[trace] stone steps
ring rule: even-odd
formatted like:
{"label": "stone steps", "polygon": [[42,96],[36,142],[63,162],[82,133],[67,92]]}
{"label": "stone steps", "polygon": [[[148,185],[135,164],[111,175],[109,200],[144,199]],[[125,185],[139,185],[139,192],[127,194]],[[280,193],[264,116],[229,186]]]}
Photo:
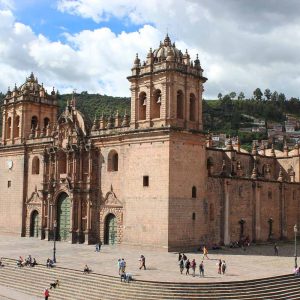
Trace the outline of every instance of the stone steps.
{"label": "stone steps", "polygon": [[57,267],[48,270],[45,266],[39,265],[33,268],[27,267],[20,268],[16,267],[16,260],[4,258],[2,260],[6,267],[0,269],[0,284],[37,296],[41,296],[44,288],[56,279],[60,279],[60,286],[56,289],[51,289],[51,299],[88,299],[92,300],[129,299],[147,299],[151,300],[164,299],[180,299],[184,300],[193,299],[243,299],[247,300],[254,299],[298,299],[300,291],[299,278],[289,275],[263,279],[237,282],[215,283],[167,283],[143,281],[134,281],[130,283],[121,283],[119,277],[107,276],[93,273],[89,274],[84,274],[80,271]]}

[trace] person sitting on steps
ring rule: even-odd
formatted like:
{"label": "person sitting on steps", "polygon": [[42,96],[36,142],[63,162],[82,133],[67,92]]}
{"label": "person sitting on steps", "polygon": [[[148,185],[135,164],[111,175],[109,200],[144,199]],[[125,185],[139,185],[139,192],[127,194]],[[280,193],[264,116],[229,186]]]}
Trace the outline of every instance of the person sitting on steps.
{"label": "person sitting on steps", "polygon": [[86,265],[85,264],[84,271],[83,270],[84,274],[89,274],[91,271],[91,269]]}
{"label": "person sitting on steps", "polygon": [[37,262],[35,258],[33,258],[33,260],[30,266],[33,267],[37,265]]}
{"label": "person sitting on steps", "polygon": [[51,268],[54,267],[54,262],[50,259],[48,258],[46,262],[46,264],[47,268]]}

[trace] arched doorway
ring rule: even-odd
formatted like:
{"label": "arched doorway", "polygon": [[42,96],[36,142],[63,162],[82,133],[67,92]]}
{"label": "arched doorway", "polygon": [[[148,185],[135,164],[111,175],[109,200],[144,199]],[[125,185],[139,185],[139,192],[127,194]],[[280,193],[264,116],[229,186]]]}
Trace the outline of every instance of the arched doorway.
{"label": "arched doorway", "polygon": [[113,214],[108,214],[105,221],[105,227],[104,242],[105,244],[109,244],[112,245],[116,243],[117,239],[117,220],[115,215]]}
{"label": "arched doorway", "polygon": [[39,237],[39,214],[37,210],[34,210],[31,215],[30,222],[30,237]]}
{"label": "arched doorway", "polygon": [[62,193],[59,197],[57,203],[57,239],[62,241],[67,240],[70,234],[70,227],[71,229],[70,222],[70,215],[71,205],[70,200],[67,194],[66,193]]}

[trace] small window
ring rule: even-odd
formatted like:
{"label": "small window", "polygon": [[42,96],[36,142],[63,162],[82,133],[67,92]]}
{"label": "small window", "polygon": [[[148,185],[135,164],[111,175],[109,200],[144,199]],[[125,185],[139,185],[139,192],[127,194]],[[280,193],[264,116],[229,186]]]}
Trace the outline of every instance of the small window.
{"label": "small window", "polygon": [[149,185],[149,176],[143,176],[143,185],[144,187],[148,187]]}
{"label": "small window", "polygon": [[192,220],[195,220],[196,216],[194,211],[192,215]]}
{"label": "small window", "polygon": [[7,185],[9,189],[11,186],[11,181],[10,182],[9,180]]}
{"label": "small window", "polygon": [[272,199],[272,191],[270,189],[268,192],[268,199]]}
{"label": "small window", "polygon": [[35,156],[32,161],[32,174],[39,174],[40,165],[40,161],[38,157],[36,156]]}
{"label": "small window", "polygon": [[194,185],[192,188],[192,198],[196,198],[197,196],[197,189]]}
{"label": "small window", "polygon": [[115,150],[111,150],[108,155],[108,163],[107,170],[111,172],[116,171],[118,171],[118,154]]}

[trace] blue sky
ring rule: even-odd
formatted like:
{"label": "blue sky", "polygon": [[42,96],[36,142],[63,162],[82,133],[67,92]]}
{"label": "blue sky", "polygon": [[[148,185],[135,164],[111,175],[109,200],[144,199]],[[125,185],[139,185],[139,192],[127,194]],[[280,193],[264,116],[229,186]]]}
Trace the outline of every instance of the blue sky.
{"label": "blue sky", "polygon": [[299,97],[300,71],[299,55],[300,51],[300,1],[296,0],[283,1],[277,0],[245,0],[241,1],[231,0],[222,1],[216,0],[153,0],[149,1],[131,0],[0,0],[0,66],[2,73],[0,80],[0,91],[6,91],[7,86],[20,85],[32,70],[47,87],[55,86],[62,92],[69,92],[74,89],[97,93],[120,96],[130,96],[129,84],[126,78],[129,74],[136,52],[143,61],[150,47],[156,49],[168,30],[171,38],[183,52],[188,49],[193,60],[198,52],[204,74],[209,79],[205,85],[204,98],[215,98],[219,92],[223,94],[242,91],[249,97],[257,87],[285,93],[289,97]]}
{"label": "blue sky", "polygon": [[53,41],[60,40],[64,40],[64,33],[67,32],[71,34],[75,34],[83,30],[94,30],[103,27],[109,27],[114,33],[118,34],[123,31],[128,32],[136,31],[142,24],[136,25],[125,19],[127,18],[121,20],[113,16],[106,21],[100,22],[98,23],[91,19],[83,18],[80,16],[73,15],[60,12],[57,8],[57,3],[52,0],[19,0],[15,1],[14,12],[17,21],[29,25],[36,34],[42,34]]}

